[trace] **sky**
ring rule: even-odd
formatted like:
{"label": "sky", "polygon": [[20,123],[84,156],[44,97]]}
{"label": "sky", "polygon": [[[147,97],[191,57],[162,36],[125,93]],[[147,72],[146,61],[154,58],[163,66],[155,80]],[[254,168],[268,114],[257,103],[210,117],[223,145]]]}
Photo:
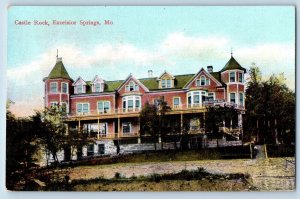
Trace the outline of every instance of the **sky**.
{"label": "sky", "polygon": [[[174,75],[183,74],[193,74],[209,65],[213,66],[215,71],[221,70],[230,58],[231,49],[236,60],[245,68],[249,69],[253,62],[260,67],[264,77],[284,72],[286,79],[286,83],[290,89],[295,90],[295,8],[291,6],[246,6],[242,7],[236,6],[219,7],[201,6],[190,7],[186,6],[170,7],[64,7],[24,7],[11,6],[8,11],[7,68],[7,97],[15,103],[9,108],[16,116],[28,116],[43,108],[44,84],[42,79],[48,75],[55,64],[56,60],[57,49],[70,76],[75,79],[80,76],[87,81],[92,80],[96,74],[106,80],[115,80],[124,79],[131,73],[138,78],[147,77],[147,71],[151,69],[155,77],[161,75],[165,70]],[[50,26],[34,25],[16,25],[16,20],[21,21],[48,21]],[[77,22],[77,26],[57,25],[52,25],[52,20],[72,20]],[[99,21],[101,26],[80,26],[81,21]],[[114,23],[110,25],[103,25],[104,20],[109,20]]]}

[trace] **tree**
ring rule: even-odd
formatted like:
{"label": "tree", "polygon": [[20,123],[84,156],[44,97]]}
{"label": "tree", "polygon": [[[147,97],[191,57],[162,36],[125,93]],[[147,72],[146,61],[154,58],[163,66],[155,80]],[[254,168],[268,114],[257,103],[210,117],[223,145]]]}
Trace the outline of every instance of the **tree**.
{"label": "tree", "polygon": [[141,132],[140,134],[141,136],[150,135],[153,140],[154,140],[154,145],[156,151],[156,141],[158,137],[159,127],[158,108],[154,105],[148,103],[150,102],[146,102],[140,113],[140,120]]}
{"label": "tree", "polygon": [[16,172],[18,171],[22,171],[34,165],[36,160],[34,156],[37,150],[39,149],[37,132],[31,118],[17,118],[9,111],[9,107],[11,103],[7,103],[6,122],[6,179],[6,184],[8,189],[12,189],[15,183],[20,180],[19,178],[25,177],[20,174],[23,172]]}
{"label": "tree", "polygon": [[269,79],[262,81],[260,69],[256,66],[252,66],[249,71],[250,77],[247,87],[246,94],[246,115],[245,126],[248,137],[252,136],[256,136],[265,143],[290,143],[294,141],[295,127],[295,93],[286,86],[285,81],[284,74],[282,73],[278,75],[273,74]]}
{"label": "tree", "polygon": [[[162,139],[166,136],[168,132],[167,127],[167,123],[170,121],[167,118],[166,113],[171,111],[171,107],[166,103],[168,102],[161,100],[158,107],[158,113],[159,125],[158,127],[159,131],[159,135]],[[163,142],[161,139],[161,149],[163,149]],[[179,132],[179,129],[178,130]]]}

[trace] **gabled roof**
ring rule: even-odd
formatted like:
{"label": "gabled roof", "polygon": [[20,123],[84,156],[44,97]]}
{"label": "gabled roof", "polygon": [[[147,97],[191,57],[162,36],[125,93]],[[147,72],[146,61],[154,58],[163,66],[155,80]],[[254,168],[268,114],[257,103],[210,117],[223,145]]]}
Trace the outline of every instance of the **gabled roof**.
{"label": "gabled roof", "polygon": [[137,79],[130,73],[130,74],[123,82],[117,89],[119,91],[131,78],[133,80],[142,87],[145,91],[149,91],[149,89],[141,82]]}
{"label": "gabled roof", "polygon": [[104,81],[100,76],[99,78],[97,74],[92,81],[92,83],[99,82],[103,83]]}
{"label": "gabled roof", "polygon": [[211,73],[209,73],[202,68],[201,68],[198,73],[195,74],[184,86],[184,88],[186,88],[194,81],[196,77],[198,77],[201,72],[203,72],[214,81],[215,81],[217,85],[222,86],[222,84],[223,86],[222,81],[218,80],[222,78],[218,77],[220,78],[215,78],[216,75],[216,77],[218,76],[217,73],[214,73],[214,75]]}
{"label": "gabled roof", "polygon": [[175,78],[172,74],[166,71],[165,71],[156,79],[159,80],[165,75],[165,74],[169,76],[173,79]]}
{"label": "gabled roof", "polygon": [[230,59],[222,69],[220,72],[222,72],[228,70],[236,70],[234,69],[243,70],[245,73],[246,71],[246,69],[244,68],[231,56],[231,57]]}
{"label": "gabled roof", "polygon": [[[185,84],[192,78],[194,74],[188,74],[184,75],[175,75],[174,78],[174,87],[172,88],[168,88],[168,90],[177,89],[182,89]],[[163,88],[159,88],[159,84],[157,76],[152,78],[143,78],[138,80],[145,85],[149,90],[164,90],[167,88],[161,89]]]}
{"label": "gabled roof", "polygon": [[85,81],[79,76],[77,79],[72,85],[73,86],[77,85],[78,82],[81,81],[84,83],[81,85],[87,85],[87,82]]}
{"label": "gabled roof", "polygon": [[49,74],[47,78],[48,79],[55,79],[59,78],[68,79],[72,81],[74,80],[69,76],[69,75],[61,59],[58,58],[58,59],[55,65]]}

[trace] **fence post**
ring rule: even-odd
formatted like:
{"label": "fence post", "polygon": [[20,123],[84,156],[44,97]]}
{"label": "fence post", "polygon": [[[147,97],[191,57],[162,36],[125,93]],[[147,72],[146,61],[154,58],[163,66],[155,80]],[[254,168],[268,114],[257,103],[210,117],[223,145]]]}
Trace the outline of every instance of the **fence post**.
{"label": "fence post", "polygon": [[265,154],[265,158],[268,159],[267,150],[266,144],[264,144]]}

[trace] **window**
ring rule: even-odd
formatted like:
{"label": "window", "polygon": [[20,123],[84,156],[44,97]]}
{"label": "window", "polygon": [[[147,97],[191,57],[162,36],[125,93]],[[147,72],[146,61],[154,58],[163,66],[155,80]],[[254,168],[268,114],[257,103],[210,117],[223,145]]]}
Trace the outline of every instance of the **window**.
{"label": "window", "polygon": [[236,81],[235,78],[235,72],[230,72],[229,74],[230,78],[230,82],[235,82]]}
{"label": "window", "polygon": [[97,105],[98,109],[98,112],[101,113],[108,113],[110,110],[110,102],[108,101],[101,101],[99,102],[98,103],[98,107]]}
{"label": "window", "polygon": [[135,111],[140,109],[141,107],[141,97],[139,96],[125,96],[125,98],[124,96],[122,100],[123,102],[123,110],[124,112],[129,111]]}
{"label": "window", "polygon": [[62,81],[61,86],[62,93],[68,93],[68,84],[64,82],[63,83]]}
{"label": "window", "polygon": [[126,84],[125,90],[128,91],[138,91],[139,89],[139,85],[134,83],[132,80],[127,86]]}
{"label": "window", "polygon": [[240,72],[238,73],[239,77],[239,82],[242,83],[243,83],[243,73]]}
{"label": "window", "polygon": [[162,79],[161,82],[161,87],[164,88],[171,88],[172,86],[172,80],[170,79]]}
{"label": "window", "polygon": [[76,88],[76,93],[78,94],[83,93],[83,85],[77,85]]}
{"label": "window", "polygon": [[162,88],[166,88],[166,80],[164,79],[160,81],[162,81]]}
{"label": "window", "polygon": [[94,154],[94,144],[91,144],[87,146],[87,156],[93,156]]}
{"label": "window", "polygon": [[239,104],[243,106],[244,104],[244,94],[243,93],[239,93]]}
{"label": "window", "polygon": [[201,86],[205,85],[206,83],[206,81],[205,76],[201,76],[200,80],[201,82]]}
{"label": "window", "polygon": [[98,154],[102,154],[100,155],[105,154],[105,145],[103,144],[98,144]]}
{"label": "window", "polygon": [[205,101],[206,93],[205,91],[192,91],[188,93],[188,106],[191,107],[195,106],[199,106]]}
{"label": "window", "polygon": [[167,88],[171,88],[171,80],[169,79],[167,79]]}
{"label": "window", "polygon": [[210,79],[205,77],[206,76],[201,76],[199,80],[198,78],[196,81],[196,86],[203,86],[210,85]]}
{"label": "window", "polygon": [[108,130],[107,125],[107,123],[100,123],[99,125],[100,129],[99,127],[100,133],[99,131],[100,135],[105,136],[107,133],[107,128]]}
{"label": "window", "polygon": [[173,100],[173,104],[176,108],[177,107],[180,105],[180,97],[174,97]]}
{"label": "window", "polygon": [[84,113],[89,113],[89,104],[87,103],[78,103],[77,106],[77,113],[81,113],[86,114]]}
{"label": "window", "polygon": [[125,133],[131,133],[131,123],[129,122],[126,122],[122,123],[122,125],[123,133],[127,134]]}
{"label": "window", "polygon": [[236,99],[234,98],[236,98],[235,93],[230,93],[230,102],[235,104],[236,103]]}
{"label": "window", "polygon": [[97,83],[93,86],[95,87],[94,90],[96,92],[101,92],[101,84],[99,83]]}
{"label": "window", "polygon": [[210,79],[207,78],[206,81],[206,85],[210,85]]}
{"label": "window", "polygon": [[53,93],[57,93],[58,92],[57,89],[57,82],[51,82],[50,85],[50,92]]}
{"label": "window", "polygon": [[206,100],[206,101],[210,102],[214,101],[214,94],[215,93],[212,92],[208,93]]}

